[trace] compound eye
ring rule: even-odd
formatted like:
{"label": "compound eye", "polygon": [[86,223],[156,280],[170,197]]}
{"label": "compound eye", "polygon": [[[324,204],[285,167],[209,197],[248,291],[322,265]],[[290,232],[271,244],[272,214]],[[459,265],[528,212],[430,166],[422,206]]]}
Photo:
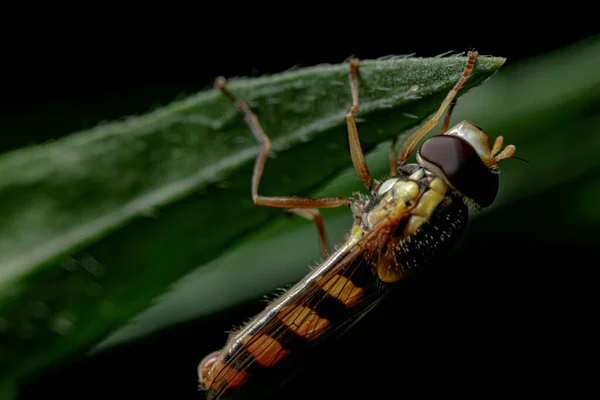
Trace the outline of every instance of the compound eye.
{"label": "compound eye", "polygon": [[478,154],[467,141],[458,136],[433,136],[424,142],[419,150],[420,162],[426,167],[434,166],[433,170],[442,173],[450,185],[483,208],[492,204],[498,192],[499,182],[498,175],[490,170],[483,162]]}

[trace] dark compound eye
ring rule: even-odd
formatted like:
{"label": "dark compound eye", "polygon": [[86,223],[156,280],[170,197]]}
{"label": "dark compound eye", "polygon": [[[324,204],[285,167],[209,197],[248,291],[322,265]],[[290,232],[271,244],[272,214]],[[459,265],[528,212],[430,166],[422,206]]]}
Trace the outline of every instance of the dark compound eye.
{"label": "dark compound eye", "polygon": [[464,195],[470,198],[483,208],[492,204],[498,192],[499,182],[498,174],[494,173],[488,169],[472,146],[464,139],[454,136],[434,136],[423,143],[419,151],[419,155],[422,160],[438,168],[445,176],[450,184]]}

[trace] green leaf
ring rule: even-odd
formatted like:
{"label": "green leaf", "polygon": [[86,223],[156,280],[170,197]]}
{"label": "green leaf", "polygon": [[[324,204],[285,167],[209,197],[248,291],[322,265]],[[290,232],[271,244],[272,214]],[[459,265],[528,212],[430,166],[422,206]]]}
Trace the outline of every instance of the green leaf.
{"label": "green leaf", "polygon": [[[56,142],[6,153],[0,157],[0,305],[0,374],[6,387],[79,350],[85,350],[95,341],[150,305],[154,297],[166,291],[171,283],[195,268],[203,266],[275,216],[281,216],[281,211],[253,206],[250,196],[251,165],[259,149],[240,115],[224,97],[212,89],[141,117],[136,117],[81,132]],[[344,115],[350,104],[347,64],[322,66],[256,79],[241,79],[230,83],[230,88],[250,103],[272,140],[274,158],[268,163],[261,187],[263,194],[308,194],[349,164]],[[467,60],[463,57],[423,59],[404,58],[361,62],[360,73],[361,108],[359,128],[365,150],[414,126],[436,109],[459,77]],[[502,58],[480,57],[463,93],[484,81],[504,63]]]}
{"label": "green leaf", "polygon": [[[584,227],[599,226],[600,218],[594,202],[598,197],[596,173],[600,172],[600,135],[595,134],[600,126],[600,112],[592,105],[600,103],[600,49],[600,40],[595,39],[533,60],[504,68],[483,86],[461,98],[455,110],[453,121],[468,119],[480,126],[492,137],[503,134],[505,142],[517,145],[517,155],[529,161],[510,160],[502,162],[501,189],[495,205],[473,216],[471,232],[480,232],[480,238],[470,233],[456,250],[456,257],[464,256],[469,247],[489,238],[507,243],[515,236],[514,224],[502,223],[517,215],[531,220],[533,215],[540,215],[540,222],[526,225],[541,237],[566,228],[555,221],[563,219],[574,225],[568,229],[580,232]],[[188,320],[205,316],[219,310],[224,310],[255,298],[285,284],[300,279],[319,259],[318,242],[314,227],[309,223],[298,218],[281,218],[274,224],[248,236],[237,245],[228,249],[227,253],[184,277],[153,305],[98,345],[96,352]],[[363,189],[352,168],[349,167],[312,195],[318,196],[349,193]],[[339,243],[352,222],[350,213],[343,209],[323,211],[330,242]],[[379,146],[366,157],[373,176],[378,177],[388,173],[388,142]],[[544,198],[544,209],[539,204],[521,205],[527,198]],[[566,184],[569,189],[564,196],[558,196],[553,192]],[[521,229],[521,240],[527,241],[531,231]],[[570,199],[571,207],[564,207],[566,195]],[[587,193],[581,199],[575,193]]]}

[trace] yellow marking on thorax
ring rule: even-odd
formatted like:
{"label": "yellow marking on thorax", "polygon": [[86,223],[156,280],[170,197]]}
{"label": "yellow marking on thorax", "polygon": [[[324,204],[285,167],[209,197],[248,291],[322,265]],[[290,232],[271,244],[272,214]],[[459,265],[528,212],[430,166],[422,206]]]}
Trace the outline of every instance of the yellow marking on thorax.
{"label": "yellow marking on thorax", "polygon": [[[403,210],[406,214],[410,213],[403,234],[405,238],[415,233],[431,216],[439,205],[444,199],[448,190],[448,186],[440,178],[434,178],[429,185],[429,189],[424,192],[420,197],[416,205],[412,206],[413,208],[409,210],[409,206],[403,206],[403,204],[397,204],[397,210]],[[405,274],[404,266],[400,265],[396,265],[389,257],[380,256],[377,262],[377,273],[379,277],[383,282],[390,283],[396,282],[402,279]],[[414,175],[422,178],[423,173],[420,169]],[[398,200],[402,200],[403,196],[397,196]],[[405,183],[417,184],[413,182],[402,182]],[[411,200],[417,197],[417,193]],[[388,251],[395,251],[393,248]]]}
{"label": "yellow marking on thorax", "polygon": [[314,339],[324,332],[329,325],[329,320],[325,318],[320,317],[316,311],[308,307],[299,305],[291,305],[282,309],[277,315],[281,322],[297,334],[311,340]]}
{"label": "yellow marking on thorax", "polygon": [[316,282],[320,285],[323,290],[327,291],[329,295],[342,301],[345,306],[351,306],[359,300],[363,294],[364,290],[361,288],[356,286],[350,279],[338,274],[331,277],[325,281],[323,277],[317,278]]}
{"label": "yellow marking on thorax", "polygon": [[411,212],[411,216],[408,221],[404,233],[407,236],[414,234],[431,216],[437,207],[445,198],[448,188],[447,184],[439,178],[434,178],[430,184],[430,190],[427,191],[422,195],[417,204]]}
{"label": "yellow marking on thorax", "polygon": [[429,185],[431,189],[432,190],[436,192],[445,196],[448,189],[448,185],[441,179],[439,178],[434,178],[430,183]]}
{"label": "yellow marking on thorax", "polygon": [[275,339],[265,334],[259,334],[259,336],[246,336],[241,339],[241,342],[256,361],[260,365],[263,367],[270,367],[274,365],[289,354],[290,350],[283,349],[282,345]]}
{"label": "yellow marking on thorax", "polygon": [[367,224],[370,229],[380,222],[387,219],[395,219],[397,218],[410,207],[407,203],[412,200],[414,200],[420,195],[420,189],[418,183],[411,181],[404,181],[398,180],[391,189],[386,192],[380,202],[375,209],[371,210],[367,216]]}

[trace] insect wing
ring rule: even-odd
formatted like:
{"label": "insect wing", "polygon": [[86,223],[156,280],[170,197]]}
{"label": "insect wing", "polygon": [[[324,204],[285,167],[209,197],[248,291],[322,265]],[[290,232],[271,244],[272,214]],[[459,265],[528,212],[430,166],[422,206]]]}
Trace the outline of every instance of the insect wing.
{"label": "insect wing", "polygon": [[381,300],[385,291],[374,272],[374,268],[385,243],[383,236],[375,230],[360,239],[351,236],[344,245],[297,284],[276,300],[262,313],[249,323],[233,338],[231,342],[238,342],[238,346],[228,345],[226,349],[236,348],[233,352],[226,355],[223,366],[212,382],[225,383],[209,389],[208,399],[218,399],[233,386],[246,378],[247,371],[258,364],[261,369],[269,369],[286,360],[291,353],[304,350],[317,344],[328,338],[341,334],[351,327]]}

